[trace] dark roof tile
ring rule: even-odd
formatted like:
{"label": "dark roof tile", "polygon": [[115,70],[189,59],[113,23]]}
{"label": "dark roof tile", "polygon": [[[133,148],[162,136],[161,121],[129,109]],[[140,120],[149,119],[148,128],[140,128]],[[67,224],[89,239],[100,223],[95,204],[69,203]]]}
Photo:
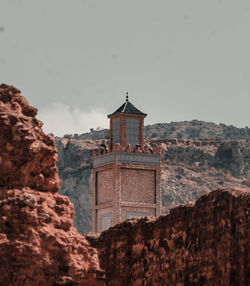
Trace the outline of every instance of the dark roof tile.
{"label": "dark roof tile", "polygon": [[148,115],[144,113],[137,109],[133,104],[128,101],[127,101],[119,107],[116,111],[111,114],[107,115],[110,116],[120,113],[131,114],[143,115],[145,116]]}

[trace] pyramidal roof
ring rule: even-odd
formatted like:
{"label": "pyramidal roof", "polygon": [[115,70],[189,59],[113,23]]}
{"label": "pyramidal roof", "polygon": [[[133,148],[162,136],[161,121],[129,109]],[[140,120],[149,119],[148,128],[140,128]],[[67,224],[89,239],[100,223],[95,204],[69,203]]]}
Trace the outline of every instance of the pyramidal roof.
{"label": "pyramidal roof", "polygon": [[129,103],[128,97],[127,95],[126,100],[126,102],[119,107],[116,111],[111,114],[107,115],[110,116],[120,113],[127,114],[133,114],[142,115],[146,116],[147,114],[144,113],[139,110],[130,102]]}

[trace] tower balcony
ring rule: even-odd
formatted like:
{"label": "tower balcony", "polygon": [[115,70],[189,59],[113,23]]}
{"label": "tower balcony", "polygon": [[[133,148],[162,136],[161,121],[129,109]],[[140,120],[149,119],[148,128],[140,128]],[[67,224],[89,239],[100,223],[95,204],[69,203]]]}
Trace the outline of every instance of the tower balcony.
{"label": "tower balcony", "polygon": [[115,163],[128,164],[139,165],[160,166],[161,160],[161,151],[159,146],[153,148],[147,145],[142,148],[138,145],[134,150],[129,145],[125,148],[118,143],[115,143],[112,150],[107,146],[102,145],[100,149],[93,150],[93,168],[96,168]]}

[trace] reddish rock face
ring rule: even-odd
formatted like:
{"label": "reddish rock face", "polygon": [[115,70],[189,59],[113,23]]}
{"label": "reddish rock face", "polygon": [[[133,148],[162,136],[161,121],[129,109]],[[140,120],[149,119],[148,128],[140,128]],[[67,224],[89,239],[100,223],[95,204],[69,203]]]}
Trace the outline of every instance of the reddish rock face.
{"label": "reddish rock face", "polygon": [[103,285],[103,273],[100,269],[96,250],[90,246],[86,239],[77,232],[73,226],[73,207],[68,198],[57,193],[60,184],[56,167],[57,155],[53,138],[43,133],[41,128],[42,123],[35,118],[36,109],[30,106],[17,89],[11,86],[0,85],[0,285],[50,286],[59,285]]}
{"label": "reddish rock face", "polygon": [[[130,220],[117,225],[98,236],[88,236],[92,248],[86,239],[76,231],[72,224],[73,206],[67,198],[58,194],[59,183],[56,165],[57,156],[53,139],[41,130],[42,123],[35,118],[36,109],[29,106],[18,90],[11,86],[0,85],[0,285],[14,286],[99,285],[155,285],[249,285],[249,246],[250,226],[249,221],[250,189],[242,190],[225,189],[212,192],[200,198],[195,205],[184,205],[171,210],[170,214],[159,218],[146,218],[139,220]],[[99,259],[108,279],[104,281],[104,274],[99,265]]]}
{"label": "reddish rock face", "polygon": [[0,186],[18,187],[27,187],[34,188],[40,191],[44,191],[55,192],[59,190],[60,183],[56,166],[57,158],[57,153],[53,138],[42,131],[42,122],[35,118],[37,111],[34,107],[30,106],[24,97],[20,95],[20,91],[12,86],[1,84],[0,87],[0,148]]}
{"label": "reddish rock face", "polygon": [[249,285],[250,281],[248,276],[249,266],[249,242],[250,226],[249,221],[250,189],[242,190],[225,189],[215,191],[201,197],[195,204],[180,206],[171,210],[170,214],[156,219],[150,217],[138,220],[130,220],[117,225],[101,234],[97,239],[88,238],[98,250],[101,266],[106,272],[109,285],[134,285],[138,286],[151,285]]}
{"label": "reddish rock face", "polygon": [[41,193],[26,187],[26,188],[8,190],[7,188],[1,188],[0,194],[0,285],[81,285],[91,285],[91,280],[97,284],[101,282],[95,279],[98,274],[103,275],[99,268],[98,258],[96,250],[91,247],[84,237],[79,234],[72,225],[73,207],[68,198],[59,194]]}

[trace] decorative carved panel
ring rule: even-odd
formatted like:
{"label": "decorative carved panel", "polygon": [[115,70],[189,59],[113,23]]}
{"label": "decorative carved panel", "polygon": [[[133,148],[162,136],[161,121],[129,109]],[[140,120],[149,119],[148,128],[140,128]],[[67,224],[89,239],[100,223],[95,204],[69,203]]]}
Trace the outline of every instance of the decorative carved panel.
{"label": "decorative carved panel", "polygon": [[109,152],[111,153],[108,153],[94,157],[93,162],[93,167],[95,168],[99,167],[113,163],[114,163],[115,157],[115,153],[113,152]]}
{"label": "decorative carved panel", "polygon": [[128,202],[149,203],[153,204],[156,203],[156,175],[154,170],[132,169],[123,168],[121,171],[121,188],[122,202]]}
{"label": "decorative carved panel", "polygon": [[113,169],[109,169],[107,170],[101,171],[96,174],[96,181],[97,179],[96,186],[96,204],[98,205],[108,203],[112,201],[114,196],[114,180]]}
{"label": "decorative carved panel", "polygon": [[160,164],[160,155],[158,154],[152,154],[125,152],[117,152],[117,161],[121,163],[134,164],[148,165],[159,166]]}
{"label": "decorative carved panel", "polygon": [[[158,154],[147,154],[143,153],[123,152],[117,152],[117,161],[120,163],[130,164],[143,165],[160,166],[160,155]],[[107,165],[115,162],[115,155],[114,151],[109,153],[105,154],[94,157],[93,162],[93,167],[95,168]]]}

